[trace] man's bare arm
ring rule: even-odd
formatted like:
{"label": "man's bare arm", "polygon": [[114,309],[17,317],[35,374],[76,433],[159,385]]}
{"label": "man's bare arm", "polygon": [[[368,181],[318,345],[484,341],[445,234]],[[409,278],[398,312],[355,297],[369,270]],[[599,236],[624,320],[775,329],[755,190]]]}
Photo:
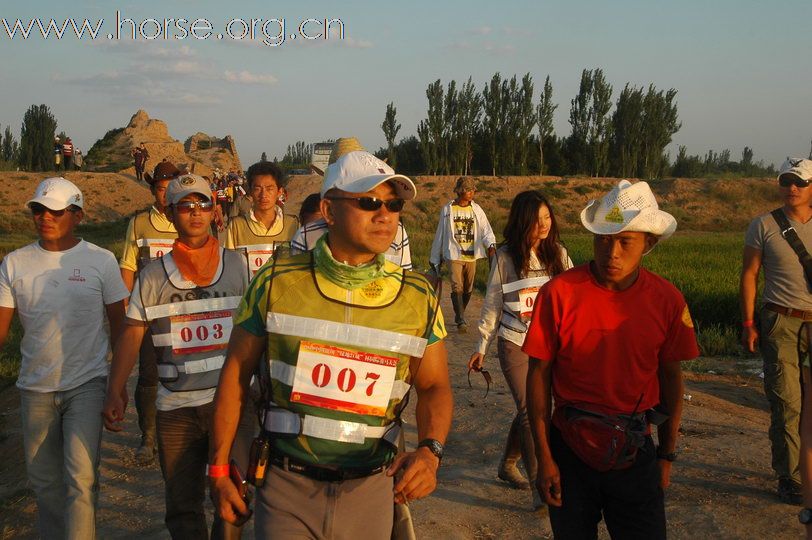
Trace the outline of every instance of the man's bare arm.
{"label": "man's bare arm", "polygon": [[[412,358],[410,365],[410,371],[417,396],[416,416],[418,431],[418,440],[435,439],[444,444],[450,430],[453,407],[453,400],[448,373],[447,354],[444,342],[440,341],[427,347],[422,359]],[[386,473],[391,476],[403,467],[403,475],[394,487],[396,502],[403,502],[428,496],[436,487],[436,473],[439,466],[439,460],[428,448],[422,447],[415,451],[399,454]]]}
{"label": "man's bare arm", "polygon": [[7,339],[8,335],[15,311],[15,308],[5,307],[0,307],[0,347],[4,346]]}
{"label": "man's bare arm", "polygon": [[142,322],[132,319],[125,319],[124,327],[114,345],[106,398],[102,413],[105,426],[109,431],[121,431],[121,427],[128,400],[126,389],[126,382],[137,360],[141,343],[146,333],[147,326]]}
{"label": "man's bare arm", "polygon": [[[658,427],[659,453],[667,454],[675,451],[678,437],[683,405],[683,380],[680,362],[675,361],[661,363],[658,372],[660,391],[660,405],[670,417]],[[666,460],[660,460],[661,480],[661,486],[664,490],[670,483],[670,476],[671,462]]]}
{"label": "man's bare arm", "polygon": [[[762,262],[762,251],[749,246],[745,246],[743,256],[743,265],[740,280],[740,290],[739,292],[742,321],[749,321],[754,320],[758,278]],[[755,352],[758,339],[758,332],[755,326],[745,326],[742,330],[742,341],[746,350],[750,352]]]}
{"label": "man's bare arm", "polygon": [[[238,426],[243,402],[248,394],[251,376],[255,372],[259,360],[266,345],[266,337],[257,336],[236,325],[230,337],[226,361],[223,366],[215,396],[209,463],[219,465],[229,464],[229,455]],[[231,523],[236,523],[249,512],[247,506],[228,476],[210,479],[211,498],[216,510],[223,519]]]}
{"label": "man's bare arm", "polygon": [[559,469],[552,456],[549,439],[552,410],[552,394],[551,390],[552,374],[552,362],[539,360],[531,357],[529,361],[529,367],[527,379],[527,410],[531,429],[536,447],[536,455],[539,469],[539,473],[536,481],[538,490],[548,504],[552,506],[562,506]]}
{"label": "man's bare arm", "polygon": [[114,348],[116,342],[124,328],[125,313],[124,302],[126,301],[122,300],[111,304],[105,305],[106,312],[110,327],[110,338],[111,348]]}

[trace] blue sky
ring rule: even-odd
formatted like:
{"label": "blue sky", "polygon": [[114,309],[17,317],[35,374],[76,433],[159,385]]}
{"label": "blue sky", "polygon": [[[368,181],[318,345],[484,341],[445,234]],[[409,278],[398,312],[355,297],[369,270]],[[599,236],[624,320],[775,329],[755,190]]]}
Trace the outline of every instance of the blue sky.
{"label": "blue sky", "polygon": [[[202,2],[183,0],[111,2],[89,1],[69,3],[31,0],[25,3],[5,3],[0,15],[12,24],[15,19],[105,19],[99,39],[49,38],[9,39],[0,23],[0,52],[4,64],[0,85],[0,127],[10,124],[17,135],[24,111],[32,104],[48,103],[63,130],[85,151],[109,129],[123,126],[139,107],[168,123],[171,135],[181,141],[198,130],[215,136],[234,135],[244,166],[257,160],[262,152],[281,157],[287,145],[300,139],[308,142],[353,135],[373,150],[385,143],[380,127],[387,102],[394,101],[402,127],[399,137],[413,135],[426,110],[425,87],[435,79],[463,81],[471,76],[480,90],[496,71],[506,76],[532,74],[538,91],[549,74],[558,106],[555,121],[557,135],[569,134],[568,113],[583,68],[601,67],[614,88],[613,101],[626,83],[676,89],[681,127],[670,150],[674,156],[677,144],[686,145],[690,154],[729,149],[736,160],[746,144],[755,150],[755,159],[778,164],[788,155],[807,156],[812,138],[812,68],[809,63],[811,47],[802,22],[812,20],[812,3],[807,0],[766,2],[718,0],[712,2],[651,0],[499,2],[474,0],[391,2],[342,1]],[[306,18],[340,18],[344,24],[345,40],[289,40],[274,48],[249,40],[107,40],[107,33],[114,31],[116,10],[137,22],[150,18],[207,18],[220,33],[231,18],[285,18],[287,36]],[[317,24],[309,23],[308,34],[318,33]]]}

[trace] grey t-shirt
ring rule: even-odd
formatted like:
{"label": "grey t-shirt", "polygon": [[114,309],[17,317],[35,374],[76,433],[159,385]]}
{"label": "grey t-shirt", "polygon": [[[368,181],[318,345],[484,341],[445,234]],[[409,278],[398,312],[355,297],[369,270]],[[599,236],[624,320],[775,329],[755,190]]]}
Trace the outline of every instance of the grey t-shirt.
{"label": "grey t-shirt", "polygon": [[[762,254],[762,265],[765,275],[765,284],[762,296],[763,301],[806,311],[812,311],[812,292],[797,255],[786,240],[781,236],[780,229],[772,215],[768,213],[755,219],[750,223],[745,238],[745,245],[760,250]],[[795,229],[808,251],[812,252],[812,220],[804,224],[790,219],[790,223]]]}

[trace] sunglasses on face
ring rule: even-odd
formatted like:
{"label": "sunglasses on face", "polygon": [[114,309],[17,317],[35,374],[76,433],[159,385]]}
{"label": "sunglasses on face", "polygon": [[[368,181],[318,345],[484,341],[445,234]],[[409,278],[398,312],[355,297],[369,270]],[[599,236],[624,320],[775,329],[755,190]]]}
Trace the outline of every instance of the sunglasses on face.
{"label": "sunglasses on face", "polygon": [[68,212],[75,213],[78,209],[71,206],[67,208],[59,210],[55,210],[48,208],[42,204],[36,203],[32,203],[30,206],[31,213],[35,216],[39,216],[43,214],[47,211],[51,215],[55,217],[60,217],[64,215],[66,211]]}
{"label": "sunglasses on face", "polygon": [[325,197],[330,200],[341,200],[356,201],[360,209],[367,211],[377,211],[383,206],[385,206],[389,212],[397,213],[401,211],[405,203],[404,199],[396,198],[384,201],[375,197]]}
{"label": "sunglasses on face", "polygon": [[810,180],[804,180],[796,176],[792,175],[784,175],[779,178],[779,185],[786,188],[793,185],[800,189],[808,187],[810,184]]}
{"label": "sunglasses on face", "polygon": [[189,201],[187,202],[179,202],[174,205],[175,210],[180,213],[190,213],[196,209],[199,209],[204,212],[208,212],[212,211],[214,205],[212,201]]}

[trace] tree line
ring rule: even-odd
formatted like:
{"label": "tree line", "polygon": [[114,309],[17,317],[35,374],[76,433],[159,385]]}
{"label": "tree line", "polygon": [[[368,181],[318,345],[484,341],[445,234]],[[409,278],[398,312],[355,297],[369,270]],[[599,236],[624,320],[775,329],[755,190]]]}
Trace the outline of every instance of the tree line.
{"label": "tree line", "polygon": [[669,175],[703,176],[727,173],[746,175],[770,174],[771,167],[752,160],[752,149],[746,147],[741,163],[729,161],[729,153],[708,151],[711,159],[685,155],[684,147],[672,165],[666,149],[680,128],[676,89],[658,89],[653,83],[645,87],[627,83],[613,101],[614,90],[601,68],[582,70],[578,92],[570,101],[569,118],[570,132],[567,136],[555,134],[554,118],[558,105],[553,102],[553,88],[548,75],[536,98],[533,77],[528,73],[519,79],[517,75],[507,78],[496,72],[482,90],[477,90],[470,76],[461,86],[453,79],[445,85],[438,78],[426,88],[427,116],[418,123],[417,133],[394,142],[401,126],[397,121],[394,101],[387,104],[382,128],[387,144],[376,153],[408,173],[459,175],[476,174],[509,175],[544,174],[656,178]]}

